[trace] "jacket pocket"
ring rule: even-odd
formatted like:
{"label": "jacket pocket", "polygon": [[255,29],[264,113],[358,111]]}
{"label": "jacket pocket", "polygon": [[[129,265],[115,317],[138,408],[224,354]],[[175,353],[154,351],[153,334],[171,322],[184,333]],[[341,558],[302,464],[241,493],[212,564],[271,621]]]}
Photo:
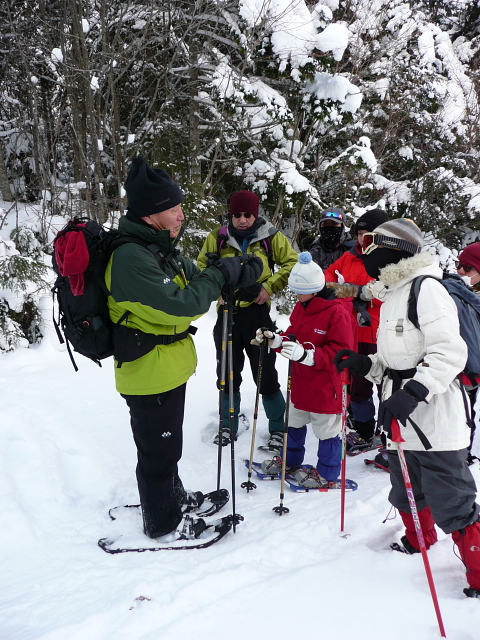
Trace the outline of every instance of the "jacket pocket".
{"label": "jacket pocket", "polygon": [[424,343],[422,333],[406,318],[399,318],[386,321],[386,333],[387,347],[386,352],[393,356],[403,356],[407,355],[416,357],[420,359],[424,350],[423,345]]}

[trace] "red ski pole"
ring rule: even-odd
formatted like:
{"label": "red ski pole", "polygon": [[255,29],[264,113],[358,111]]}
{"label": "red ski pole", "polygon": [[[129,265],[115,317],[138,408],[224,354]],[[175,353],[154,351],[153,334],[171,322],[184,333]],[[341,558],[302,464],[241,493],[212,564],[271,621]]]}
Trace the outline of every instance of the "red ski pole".
{"label": "red ski pole", "polygon": [[350,381],[349,369],[345,369],[341,372],[342,392],[342,452],[341,475],[341,532],[345,531],[345,511],[346,489],[346,429],[348,405],[347,390],[348,385]]}
{"label": "red ski pole", "polygon": [[411,512],[415,525],[418,542],[422,556],[436,614],[441,636],[447,638],[443,622],[433,576],[430,565],[426,547],[417,509],[407,465],[403,449],[401,443],[405,441],[402,436],[400,426],[396,418],[392,418],[391,428],[392,432],[392,441],[396,443],[409,504]]}

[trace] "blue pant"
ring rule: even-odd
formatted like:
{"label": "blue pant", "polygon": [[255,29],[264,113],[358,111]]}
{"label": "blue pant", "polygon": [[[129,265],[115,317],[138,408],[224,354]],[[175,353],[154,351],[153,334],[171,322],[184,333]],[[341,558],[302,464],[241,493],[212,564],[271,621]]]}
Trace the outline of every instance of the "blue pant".
{"label": "blue pant", "polygon": [[[324,478],[329,481],[335,480],[339,477],[341,469],[342,445],[340,436],[323,440],[319,440],[317,455],[318,459],[316,467],[319,474]],[[289,427],[288,432],[288,440],[286,466],[298,466],[303,464],[305,453],[305,441],[308,427],[304,426],[300,428]]]}

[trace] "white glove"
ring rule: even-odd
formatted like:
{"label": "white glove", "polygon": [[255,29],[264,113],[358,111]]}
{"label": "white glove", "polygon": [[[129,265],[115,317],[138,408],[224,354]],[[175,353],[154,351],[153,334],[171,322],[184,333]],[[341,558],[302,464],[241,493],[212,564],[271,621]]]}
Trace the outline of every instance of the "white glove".
{"label": "white glove", "polygon": [[266,338],[269,349],[270,348],[277,348],[281,346],[283,342],[282,337],[269,330],[260,328],[257,329],[255,338],[251,340],[251,344],[255,346],[259,346],[263,344]]}
{"label": "white glove", "polygon": [[295,361],[301,361],[301,363],[307,366],[315,366],[314,356],[315,350],[306,350],[300,343],[289,341],[283,342],[283,347],[280,353],[285,358]]}

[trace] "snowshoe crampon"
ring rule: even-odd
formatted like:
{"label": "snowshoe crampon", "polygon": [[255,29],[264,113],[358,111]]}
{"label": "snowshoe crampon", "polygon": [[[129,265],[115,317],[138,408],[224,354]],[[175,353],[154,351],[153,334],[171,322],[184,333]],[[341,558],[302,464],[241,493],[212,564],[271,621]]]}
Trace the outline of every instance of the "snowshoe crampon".
{"label": "snowshoe crampon", "polygon": [[[245,518],[239,514],[231,514],[220,519],[206,522],[204,530],[198,533],[198,537],[191,539],[184,539],[181,532],[167,535],[156,539],[149,539],[143,534],[141,541],[149,540],[149,546],[136,546],[134,537],[119,535],[115,537],[108,538],[103,538],[98,541],[98,546],[107,553],[114,554],[133,552],[139,553],[147,551],[178,550],[198,549],[207,548],[211,546],[220,540],[236,525]],[[171,539],[172,535],[176,535],[176,539]],[[138,534],[136,540],[138,543]]]}
{"label": "snowshoe crampon", "polygon": [[[287,474],[285,479],[290,488],[294,491],[299,492],[308,492],[312,491],[327,492],[333,490],[341,490],[341,480],[327,481],[322,478],[322,482],[318,482],[319,487],[315,486],[317,482],[307,482],[310,475],[311,475],[320,477],[312,465],[303,465],[302,468],[293,475]],[[359,485],[354,481],[346,478],[346,491],[353,491],[357,489]]]}

